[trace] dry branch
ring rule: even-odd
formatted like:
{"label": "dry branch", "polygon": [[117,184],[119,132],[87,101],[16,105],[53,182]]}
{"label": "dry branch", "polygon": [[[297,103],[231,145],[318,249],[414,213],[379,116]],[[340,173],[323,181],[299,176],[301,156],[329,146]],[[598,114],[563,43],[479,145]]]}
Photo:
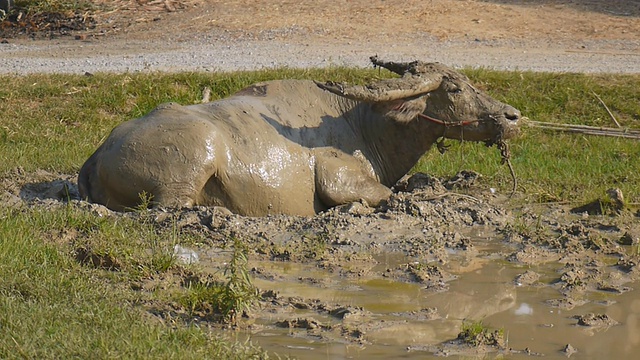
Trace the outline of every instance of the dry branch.
{"label": "dry branch", "polygon": [[577,125],[553,123],[533,121],[528,120],[527,123],[530,126],[540,128],[544,130],[559,131],[592,135],[614,137],[619,137],[640,140],[640,129],[609,128],[588,126],[584,125]]}
{"label": "dry branch", "polygon": [[600,97],[599,95],[592,91],[592,93],[599,101],[604,107],[607,112],[614,122],[618,127],[619,128],[621,128],[621,126],[609,108],[605,103]]}

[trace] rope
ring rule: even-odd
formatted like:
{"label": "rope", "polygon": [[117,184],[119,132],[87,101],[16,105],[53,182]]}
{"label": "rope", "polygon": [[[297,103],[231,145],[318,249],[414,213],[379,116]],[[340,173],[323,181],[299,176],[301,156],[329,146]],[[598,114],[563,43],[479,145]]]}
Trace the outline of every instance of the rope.
{"label": "rope", "polygon": [[[509,147],[507,143],[502,138],[505,129],[497,119],[493,118],[499,130],[499,131],[495,138],[486,143],[487,146],[491,146],[495,144],[501,155],[501,164],[507,164],[513,181],[512,192],[511,190],[510,198],[514,196],[517,190],[518,183],[514,168],[510,160],[511,155]],[[455,122],[446,122],[423,114],[419,114],[418,117],[444,126],[443,135],[437,140],[436,144],[438,151],[442,154],[448,150],[449,146],[444,143],[446,131],[448,127],[454,127],[461,126],[461,140],[464,134],[464,126],[479,122],[479,120],[466,120]]]}

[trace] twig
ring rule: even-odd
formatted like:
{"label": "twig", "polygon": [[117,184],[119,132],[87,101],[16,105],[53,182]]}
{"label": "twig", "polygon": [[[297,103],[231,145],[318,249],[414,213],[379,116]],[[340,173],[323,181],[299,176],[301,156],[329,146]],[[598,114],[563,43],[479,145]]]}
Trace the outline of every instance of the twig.
{"label": "twig", "polygon": [[164,5],[167,11],[172,12],[176,11],[176,7],[168,0],[165,0],[164,3]]}
{"label": "twig", "polygon": [[447,192],[442,194],[436,195],[421,199],[423,201],[430,201],[440,199],[445,197],[454,196],[455,196],[467,199],[473,201],[477,203],[481,203],[483,201],[479,199],[470,195],[463,194],[459,193],[449,192]]}
{"label": "twig", "polygon": [[70,95],[78,93],[83,91],[83,89],[77,89],[74,87],[73,86],[72,91],[66,92],[65,95]]}
{"label": "twig", "polygon": [[544,130],[549,130],[584,134],[588,135],[592,135],[614,137],[619,137],[640,140],[640,129],[629,129],[619,128],[621,129],[588,126],[584,125],[575,125],[554,123],[531,121],[526,121],[529,126],[540,128]]}
{"label": "twig", "polygon": [[636,133],[640,134],[640,129],[620,129],[601,127],[584,125],[572,124],[555,123],[547,122],[541,122],[537,121],[527,120],[527,124],[535,126],[540,126],[544,125],[544,126],[548,125],[549,126],[570,128],[592,130],[600,130],[618,132],[632,133]]}
{"label": "twig", "polygon": [[619,128],[621,128],[621,126],[606,104],[604,102],[594,91],[591,91],[593,95],[597,98],[604,107],[614,122],[618,127]]}
{"label": "twig", "polygon": [[579,50],[573,50],[569,49],[571,50],[565,50],[565,52],[570,53],[575,53],[592,54],[613,55],[636,56],[639,54],[635,53],[629,52],[607,51],[599,51]]}
{"label": "twig", "polygon": [[16,347],[21,356],[26,359],[29,358],[29,357],[24,350],[17,341],[12,335],[9,335],[16,346]]}

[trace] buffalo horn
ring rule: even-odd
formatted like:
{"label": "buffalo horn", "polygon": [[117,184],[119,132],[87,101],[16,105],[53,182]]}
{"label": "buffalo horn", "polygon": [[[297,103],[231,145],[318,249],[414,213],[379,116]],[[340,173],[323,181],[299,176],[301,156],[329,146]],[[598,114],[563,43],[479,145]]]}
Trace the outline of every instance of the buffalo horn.
{"label": "buffalo horn", "polygon": [[331,82],[323,83],[315,82],[319,87],[333,93],[350,99],[368,102],[376,102],[389,101],[414,97],[431,92],[439,87],[441,81],[441,77],[428,76],[422,75],[406,75],[401,78],[384,79],[374,83],[366,85],[359,85],[349,86],[344,84]]}

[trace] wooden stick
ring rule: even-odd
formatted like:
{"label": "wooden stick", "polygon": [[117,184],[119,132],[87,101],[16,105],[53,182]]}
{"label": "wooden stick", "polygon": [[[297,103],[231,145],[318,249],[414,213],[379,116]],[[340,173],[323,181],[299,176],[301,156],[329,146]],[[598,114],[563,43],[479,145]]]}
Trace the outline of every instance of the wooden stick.
{"label": "wooden stick", "polygon": [[459,193],[449,192],[447,192],[442,194],[431,196],[420,200],[426,201],[430,201],[450,196],[455,196],[468,199],[473,201],[477,203],[481,203],[483,201],[479,199],[470,195],[463,194]]}
{"label": "wooden stick", "polygon": [[640,140],[640,129],[621,129],[597,127],[582,125],[574,125],[543,122],[531,121],[526,121],[529,126],[540,128],[544,130],[549,130],[567,132],[578,133],[592,135],[627,138]]}
{"label": "wooden stick", "polygon": [[635,56],[639,55],[637,53],[629,52],[608,51],[599,51],[579,50],[565,50],[565,52],[570,53],[594,54],[609,55],[616,55],[631,56]]}
{"label": "wooden stick", "polygon": [[577,133],[588,135],[592,135],[612,137],[616,137],[633,139],[640,140],[640,134],[631,134],[612,132],[592,130],[578,129],[557,127],[543,126],[536,126],[544,130],[551,130],[564,132]]}
{"label": "wooden stick", "polygon": [[640,129],[621,129],[602,127],[584,125],[556,123],[527,120],[526,123],[531,125],[535,127],[538,126],[550,126],[559,127],[580,129],[591,130],[602,130],[615,132],[634,133],[640,134]]}
{"label": "wooden stick", "polygon": [[594,96],[598,99],[610,116],[614,122],[618,127],[619,128],[621,128],[621,126],[606,104],[604,102],[594,91],[591,91]]}
{"label": "wooden stick", "polygon": [[625,137],[632,138],[639,137],[640,133],[631,131],[627,132],[623,131],[615,131],[618,129],[588,129],[568,127],[564,127],[549,125],[537,125],[533,127],[535,127],[553,130],[569,132],[574,132],[578,133],[582,132],[586,134],[601,134],[604,136]]}

